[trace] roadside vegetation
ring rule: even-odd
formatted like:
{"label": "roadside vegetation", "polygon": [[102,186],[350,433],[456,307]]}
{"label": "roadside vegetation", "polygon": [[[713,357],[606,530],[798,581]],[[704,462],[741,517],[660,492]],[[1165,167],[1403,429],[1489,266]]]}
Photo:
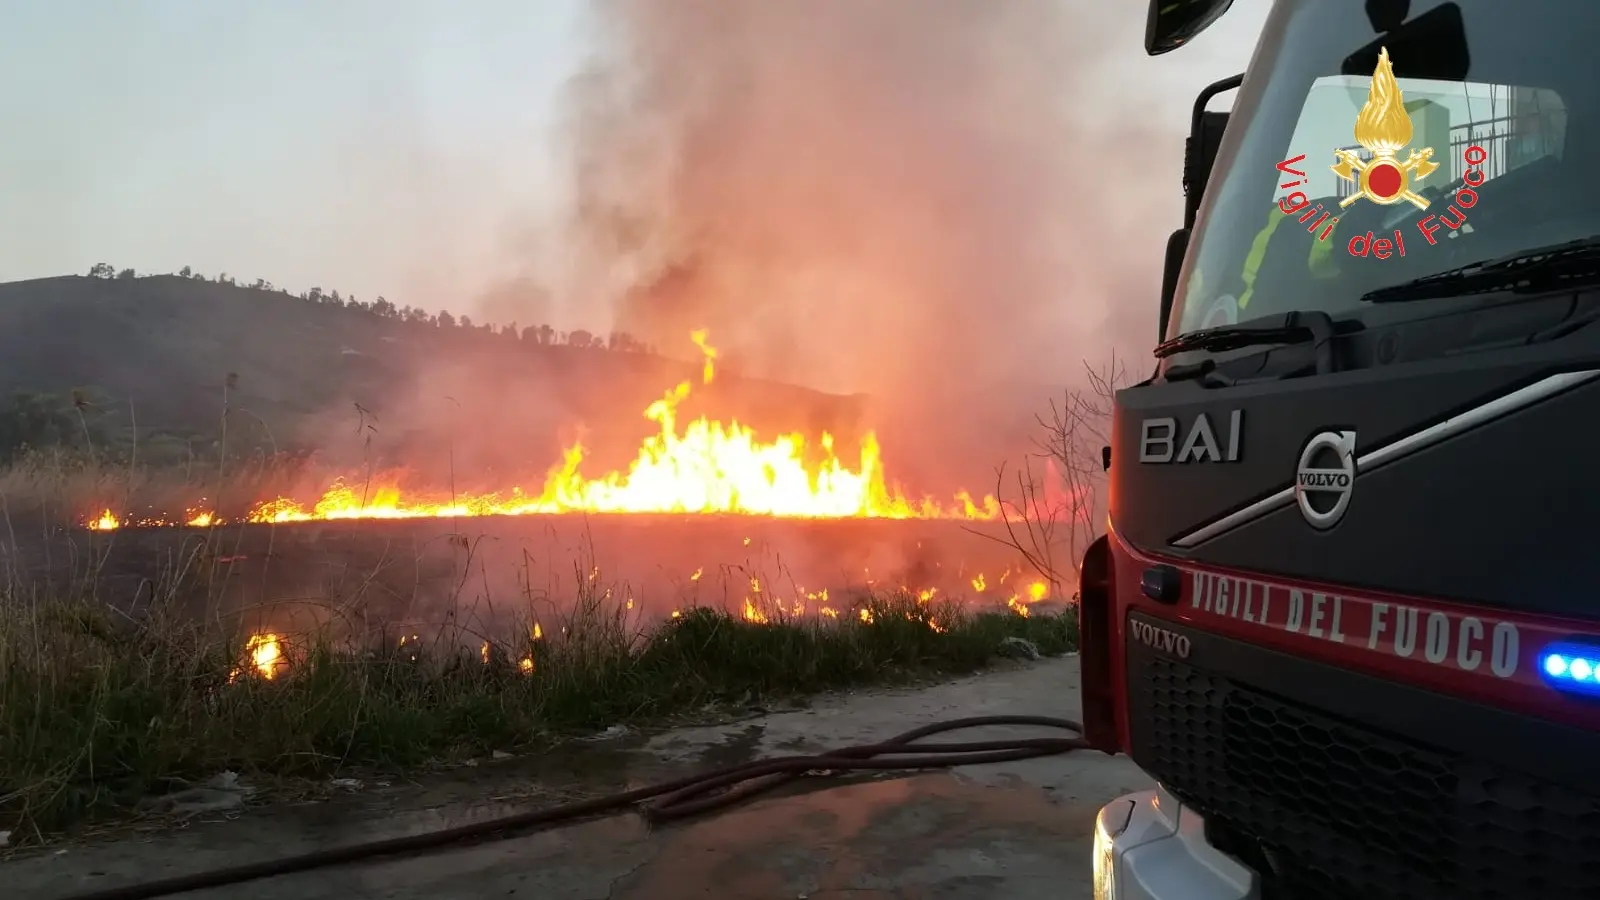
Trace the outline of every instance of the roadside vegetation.
{"label": "roadside vegetation", "polygon": [[638,628],[623,603],[582,577],[568,612],[542,621],[507,622],[492,636],[452,625],[430,635],[342,634],[331,628],[303,634],[254,634],[151,610],[134,622],[94,600],[6,585],[0,605],[0,828],[27,842],[97,819],[127,814],[151,796],[231,771],[242,775],[325,778],[356,773],[404,773],[438,764],[536,748],[567,735],[624,724],[645,724],[827,690],[978,670],[1004,654],[1059,654],[1076,648],[1076,616],[966,611],[959,604],[904,595],[862,596],[837,606],[835,616],[689,608],[655,627]]}

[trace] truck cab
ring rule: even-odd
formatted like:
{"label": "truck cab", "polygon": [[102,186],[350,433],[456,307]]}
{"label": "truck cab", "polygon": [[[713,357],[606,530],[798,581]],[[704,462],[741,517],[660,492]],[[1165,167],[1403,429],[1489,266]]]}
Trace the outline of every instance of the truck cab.
{"label": "truck cab", "polygon": [[[1096,897],[1159,900],[1600,897],[1600,585],[1587,581],[1600,542],[1600,167],[1600,64],[1591,43],[1600,32],[1600,4],[1542,0],[1275,0],[1245,74],[1205,88],[1195,104],[1183,175],[1185,220],[1168,242],[1152,377],[1117,394],[1107,465],[1110,482],[1108,528],[1080,564],[1084,728],[1093,747],[1130,756],[1159,786],[1109,803],[1098,815],[1095,848]],[[1145,45],[1151,55],[1178,49],[1227,12],[1230,0],[1152,0]]]}

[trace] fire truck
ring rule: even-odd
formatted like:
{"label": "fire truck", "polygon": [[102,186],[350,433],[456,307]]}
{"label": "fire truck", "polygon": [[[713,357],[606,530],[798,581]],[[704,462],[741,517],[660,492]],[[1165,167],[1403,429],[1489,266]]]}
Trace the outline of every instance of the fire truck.
{"label": "fire truck", "polygon": [[[1107,532],[1081,560],[1082,685],[1086,736],[1094,748],[1129,755],[1157,785],[1103,806],[1095,831],[1095,896],[1120,900],[1600,898],[1600,587],[1585,574],[1600,558],[1600,80],[1600,3],[1565,0],[1274,0],[1245,74],[1205,87],[1195,102],[1183,168],[1184,224],[1168,239],[1153,376],[1118,393],[1105,463],[1110,484]],[[1151,0],[1145,42],[1151,56],[1180,48],[1225,14],[1231,0]]]}

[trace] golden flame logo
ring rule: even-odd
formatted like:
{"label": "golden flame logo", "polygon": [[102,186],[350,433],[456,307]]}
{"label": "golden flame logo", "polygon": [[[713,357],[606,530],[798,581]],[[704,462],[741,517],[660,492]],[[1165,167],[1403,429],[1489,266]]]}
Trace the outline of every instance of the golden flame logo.
{"label": "golden flame logo", "polygon": [[1388,205],[1404,200],[1426,210],[1430,202],[1410,189],[1411,183],[1421,181],[1439,167],[1432,159],[1432,147],[1413,148],[1403,163],[1396,154],[1408,146],[1413,136],[1413,127],[1386,48],[1382,48],[1370,85],[1368,98],[1355,122],[1353,134],[1357,144],[1373,154],[1371,160],[1363,160],[1354,152],[1341,149],[1334,151],[1338,162],[1330,168],[1339,178],[1356,184],[1357,191],[1341,201],[1341,207],[1347,207],[1363,197],[1374,203]]}

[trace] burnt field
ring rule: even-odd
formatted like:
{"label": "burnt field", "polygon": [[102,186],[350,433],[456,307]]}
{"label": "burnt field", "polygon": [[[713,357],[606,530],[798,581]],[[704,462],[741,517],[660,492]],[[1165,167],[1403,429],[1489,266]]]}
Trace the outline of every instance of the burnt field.
{"label": "burnt field", "polygon": [[[620,605],[643,626],[695,605],[753,615],[828,614],[850,607],[853,597],[906,591],[958,601],[975,609],[1024,605],[1071,594],[1072,585],[1050,587],[1011,543],[1005,523],[877,519],[777,519],[746,516],[662,515],[555,515],[538,516],[353,520],[188,528],[125,528],[113,531],[20,529],[4,551],[10,570],[33,585],[92,590],[96,599],[133,615],[155,603],[198,617],[235,617],[250,630],[288,630],[338,619],[394,627],[443,623],[454,617],[548,619],[565,616],[580,597],[601,596]],[[1072,573],[1070,553],[1065,546],[1055,548],[1055,570]],[[1016,536],[1031,547],[1019,524]]]}

